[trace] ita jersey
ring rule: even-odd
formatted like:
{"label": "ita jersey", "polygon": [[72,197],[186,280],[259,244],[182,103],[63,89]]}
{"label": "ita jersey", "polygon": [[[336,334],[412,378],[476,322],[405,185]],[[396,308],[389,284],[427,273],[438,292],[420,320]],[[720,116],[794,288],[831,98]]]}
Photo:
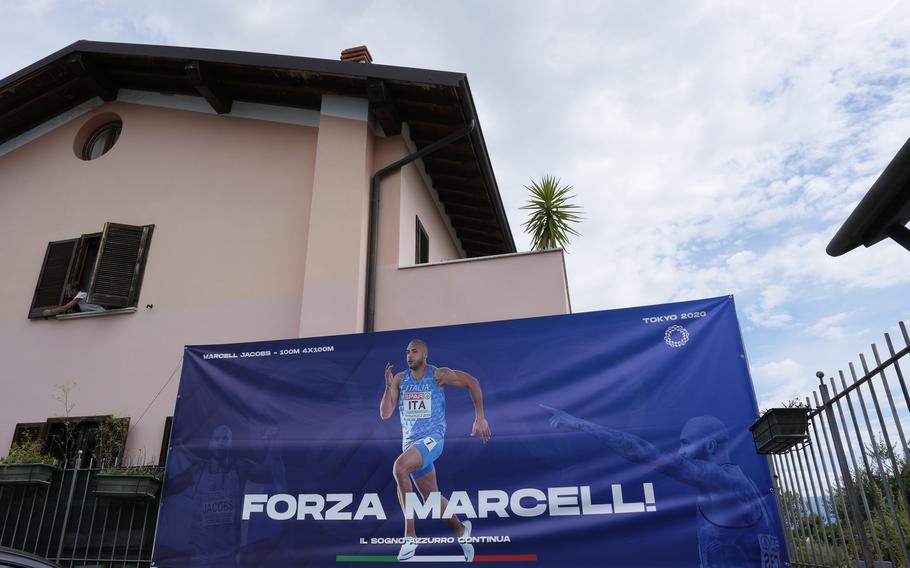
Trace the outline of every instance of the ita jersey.
{"label": "ita jersey", "polygon": [[420,380],[415,380],[412,376],[409,368],[406,372],[399,386],[399,397],[398,406],[403,438],[402,449],[405,450],[418,440],[430,436],[441,440],[444,436],[446,430],[445,413],[445,397],[443,389],[436,383],[435,378],[436,367],[429,364],[427,370]]}

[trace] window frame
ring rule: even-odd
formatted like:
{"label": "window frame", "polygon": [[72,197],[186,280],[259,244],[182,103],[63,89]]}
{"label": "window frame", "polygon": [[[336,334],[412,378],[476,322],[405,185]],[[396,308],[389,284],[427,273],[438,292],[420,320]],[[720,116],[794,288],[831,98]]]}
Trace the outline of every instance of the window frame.
{"label": "window frame", "polygon": [[[105,305],[108,312],[133,313],[138,303],[150,245],[155,225],[128,225],[110,222],[105,222],[102,232],[86,233],[77,238],[52,241],[48,243],[28,315],[29,319],[45,318],[42,311],[65,305],[66,301],[65,292],[67,286],[72,285],[87,293],[86,302]],[[55,267],[56,272],[48,272],[49,260],[61,264],[61,258],[51,259],[52,246],[64,246],[74,243],[62,282],[58,282],[60,266]],[[88,248],[87,241],[100,237],[97,254],[87,282],[82,282]],[[48,297],[47,289],[60,286],[57,303],[53,305],[39,305],[40,296]],[[110,287],[111,276],[118,279],[119,289]],[[109,252],[110,260],[105,257],[105,251]]]}
{"label": "window frame", "polygon": [[[46,441],[48,429],[48,422],[17,423],[14,428],[13,436],[10,444],[10,448],[18,445],[24,441],[23,438],[27,435],[30,441],[38,441],[43,445]],[[33,437],[31,433],[37,430],[37,434]]]}
{"label": "window frame", "polygon": [[[112,120],[97,127],[88,138],[83,146],[81,153],[82,160],[87,161],[91,161],[100,158],[109,152],[114,146],[119,139],[122,131],[122,121],[118,120]],[[104,144],[101,153],[94,157],[91,156],[91,150],[96,142],[103,136],[111,132],[113,133]]]}
{"label": "window frame", "polygon": [[[79,451],[83,451],[80,467],[84,466],[92,461],[95,457],[92,452],[93,448],[93,439],[100,424],[111,418],[113,415],[94,415],[92,416],[58,417],[47,418],[44,422],[19,423],[15,425],[13,438],[10,444],[10,448],[20,443],[24,431],[31,431],[38,430],[38,436],[32,440],[42,443],[42,451],[56,457],[61,463],[69,461],[77,455]],[[67,422],[73,425],[73,430],[70,450],[74,454],[67,457],[64,443],[59,438],[62,428],[65,432]],[[122,421],[125,425],[123,432],[121,455],[118,459],[122,457],[129,433],[130,417],[117,417],[117,421]]]}
{"label": "window frame", "polygon": [[418,216],[415,216],[416,223],[415,238],[415,264],[429,264],[429,236]]}

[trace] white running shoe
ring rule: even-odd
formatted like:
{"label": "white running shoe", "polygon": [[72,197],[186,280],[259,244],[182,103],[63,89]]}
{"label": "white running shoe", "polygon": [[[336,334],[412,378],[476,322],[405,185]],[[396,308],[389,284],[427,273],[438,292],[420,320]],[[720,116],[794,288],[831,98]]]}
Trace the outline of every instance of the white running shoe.
{"label": "white running shoe", "polygon": [[404,561],[412,558],[415,554],[417,547],[417,545],[415,537],[405,537],[405,543],[401,547],[397,557],[398,561]]}
{"label": "white running shoe", "polygon": [[[469,542],[459,542],[464,554],[466,562],[472,562],[475,555],[473,544]],[[472,525],[471,521],[466,520],[463,522],[464,532],[461,538],[467,538],[471,537]]]}

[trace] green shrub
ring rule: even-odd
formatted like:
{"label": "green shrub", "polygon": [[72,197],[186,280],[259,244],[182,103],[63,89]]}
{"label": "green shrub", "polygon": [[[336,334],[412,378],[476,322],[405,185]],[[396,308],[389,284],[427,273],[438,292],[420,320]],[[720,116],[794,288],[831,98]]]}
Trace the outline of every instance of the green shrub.
{"label": "green shrub", "polygon": [[44,452],[42,442],[35,440],[31,440],[27,434],[24,440],[10,448],[8,456],[4,458],[0,458],[0,464],[6,465],[21,464],[45,464],[54,466],[58,465],[58,460],[53,456]]}

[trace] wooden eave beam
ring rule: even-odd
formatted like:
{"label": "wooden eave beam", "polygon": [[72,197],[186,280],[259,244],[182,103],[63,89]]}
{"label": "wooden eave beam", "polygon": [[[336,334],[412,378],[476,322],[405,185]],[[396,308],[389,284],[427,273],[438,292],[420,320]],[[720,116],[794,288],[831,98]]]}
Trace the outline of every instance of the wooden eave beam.
{"label": "wooden eave beam", "polygon": [[458,106],[458,98],[454,90],[448,87],[441,87],[437,89],[429,88],[425,86],[417,86],[389,84],[388,89],[391,97],[398,101],[406,101],[409,103],[425,105]]}
{"label": "wooden eave beam", "polygon": [[284,85],[268,83],[257,83],[231,78],[222,78],[220,82],[224,88],[229,89],[235,96],[235,100],[241,100],[241,95],[246,95],[248,99],[256,94],[268,99],[290,99],[295,102],[300,101],[310,102],[315,101],[317,110],[323,93],[318,89],[310,86],[298,85]]}
{"label": "wooden eave beam", "polygon": [[498,242],[502,241],[502,234],[499,230],[499,227],[494,227],[480,223],[473,223],[464,221],[464,218],[456,218],[452,216],[452,227],[454,227],[456,233],[460,233],[464,230],[468,236],[480,237],[485,241],[494,241]]}
{"label": "wooden eave beam", "polygon": [[394,102],[389,96],[384,81],[377,79],[367,79],[367,94],[371,111],[386,135],[397,135],[401,133],[401,119],[396,109]]}
{"label": "wooden eave beam", "polygon": [[476,176],[463,176],[449,175],[437,172],[435,175],[431,174],[434,186],[442,186],[456,191],[471,192],[475,190],[485,194],[486,191],[483,179]]}
{"label": "wooden eave beam", "polygon": [[231,111],[233,100],[228,94],[221,84],[214,78],[208,66],[199,61],[192,61],[185,66],[186,75],[190,83],[199,95],[205,99],[215,112],[222,115]]}
{"label": "wooden eave beam", "polygon": [[66,59],[65,65],[68,71],[79,78],[92,92],[106,102],[116,100],[119,89],[115,83],[104,73],[85,59],[82,53],[75,53]]}
{"label": "wooden eave beam", "polygon": [[408,116],[408,122],[412,136],[416,138],[438,139],[447,135],[456,130],[459,125],[463,124],[462,119],[457,122],[451,120],[445,122],[436,120],[435,117],[427,117],[423,120],[416,119],[412,116]]}
{"label": "wooden eave beam", "polygon": [[492,217],[492,208],[489,206],[474,206],[462,203],[456,200],[448,200],[444,203],[446,210],[446,212],[450,214],[462,215],[467,217],[484,218]]}
{"label": "wooden eave beam", "polygon": [[443,203],[453,203],[461,205],[484,208],[489,211],[491,207],[488,199],[483,194],[468,191],[460,190],[444,187],[434,186]]}
{"label": "wooden eave beam", "polygon": [[431,176],[434,172],[438,173],[463,177],[480,177],[481,171],[476,162],[469,160],[454,160],[431,156],[425,156],[424,163]]}
{"label": "wooden eave beam", "polygon": [[457,107],[440,105],[422,105],[416,104],[412,101],[396,101],[403,120],[410,121],[417,123],[429,123],[453,126],[464,125],[464,119]]}
{"label": "wooden eave beam", "polygon": [[475,256],[482,256],[492,254],[504,254],[509,251],[504,247],[498,247],[483,243],[463,239],[462,244],[468,253],[476,253]]}
{"label": "wooden eave beam", "polygon": [[60,98],[66,98],[66,92],[77,88],[84,83],[81,77],[74,77],[63,83],[36,96],[28,98],[28,100],[16,105],[11,104],[8,109],[0,114],[0,125],[12,118],[19,118],[28,116],[29,112],[34,112],[34,109],[46,106],[54,100]]}
{"label": "wooden eave beam", "polygon": [[35,110],[34,114],[28,115],[14,111],[10,111],[13,116],[4,120],[0,117],[0,144],[1,144],[34,128],[36,124],[40,124],[61,114],[92,98],[93,94],[89,92],[85,86],[76,79],[72,80],[81,91],[81,96],[69,98],[52,107]]}
{"label": "wooden eave beam", "polygon": [[120,89],[128,89],[155,92],[192,95],[197,95],[196,90],[189,84],[185,72],[177,75],[170,73],[153,73],[133,71],[111,71],[109,76],[119,85]]}
{"label": "wooden eave beam", "polygon": [[[438,154],[449,158],[453,158],[469,160],[475,160],[475,156],[469,144],[460,143],[456,143],[439,150]],[[411,136],[412,140],[418,148],[423,148],[433,143],[435,139]]]}
{"label": "wooden eave beam", "polygon": [[455,228],[462,240],[466,239],[470,241],[486,243],[492,245],[504,245],[501,234],[495,231],[484,231],[472,229],[462,226]]}

